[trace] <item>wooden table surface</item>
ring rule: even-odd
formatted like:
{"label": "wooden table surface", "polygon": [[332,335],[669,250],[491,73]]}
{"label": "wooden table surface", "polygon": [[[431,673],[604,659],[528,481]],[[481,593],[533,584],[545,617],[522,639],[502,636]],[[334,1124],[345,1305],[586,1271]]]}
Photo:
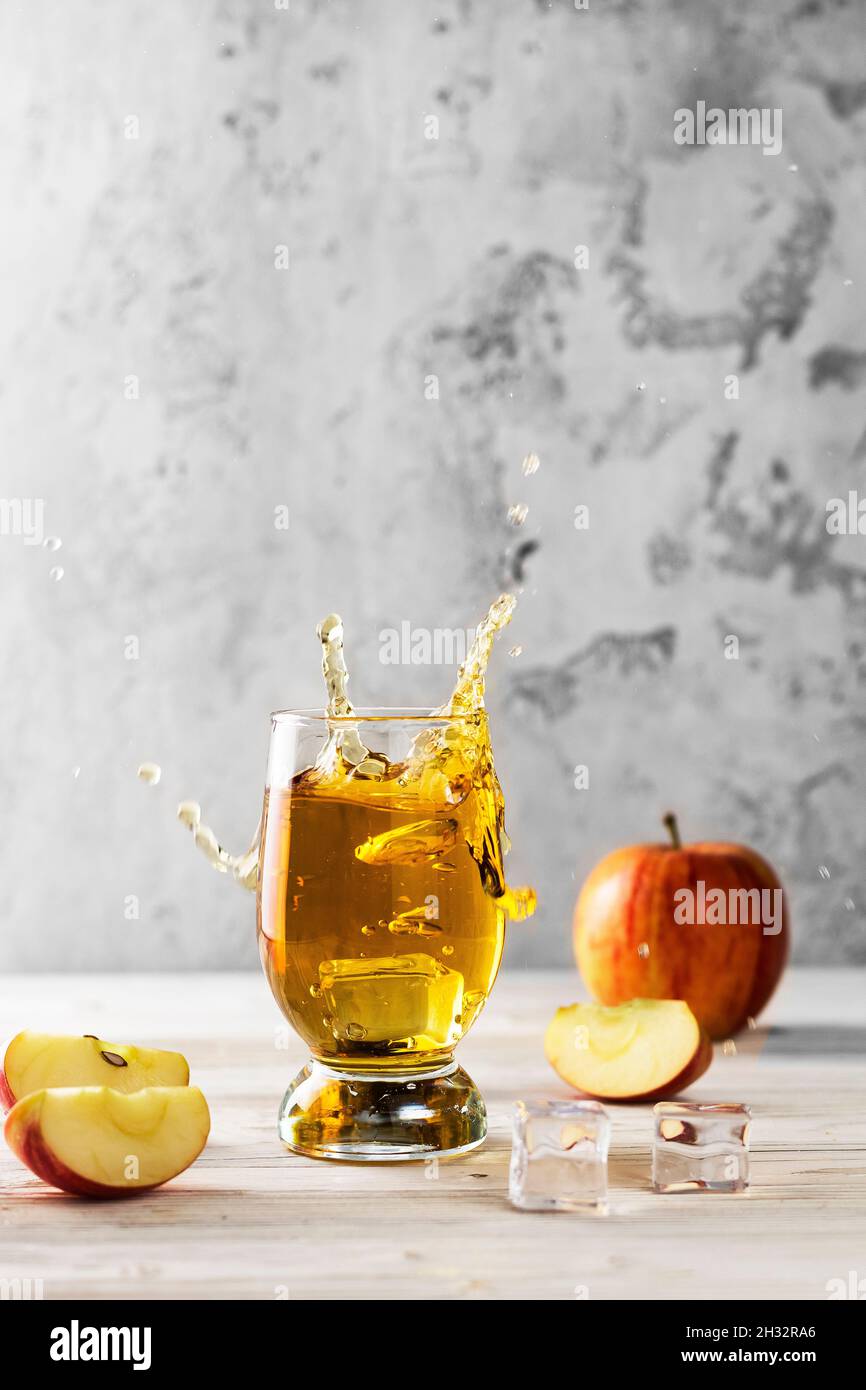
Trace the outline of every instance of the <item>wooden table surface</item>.
{"label": "wooden table surface", "polygon": [[577,977],[568,971],[501,974],[486,1011],[457,1053],[486,1096],[491,1128],[486,1144],[464,1158],[432,1164],[332,1164],[287,1154],[277,1140],[274,1116],[285,1085],[304,1059],[303,1047],[283,1028],[263,978],[250,974],[12,976],[0,982],[0,1022],[7,1037],[25,1027],[181,1048],[210,1103],[214,1126],[207,1148],[195,1166],[165,1188],[138,1198],[99,1203],[74,1198],[44,1186],[0,1145],[0,1278],[41,1279],[45,1298],[388,1299],[828,1298],[828,1281],[866,1276],[866,971],[791,970],[757,1031],[739,1039],[736,1056],[717,1051],[712,1069],[688,1092],[691,1099],[746,1101],[753,1107],[751,1191],[746,1196],[654,1195],[649,1186],[651,1108],[611,1106],[610,1203],[608,1215],[534,1214],[512,1210],[506,1199],[512,1101],[569,1094],[542,1056],[542,1031],[555,1006],[581,996]]}

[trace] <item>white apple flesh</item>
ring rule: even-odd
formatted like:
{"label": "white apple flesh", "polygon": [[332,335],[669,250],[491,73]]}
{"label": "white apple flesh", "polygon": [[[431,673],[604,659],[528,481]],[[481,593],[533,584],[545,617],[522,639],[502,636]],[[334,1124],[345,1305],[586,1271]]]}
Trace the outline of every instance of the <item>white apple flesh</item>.
{"label": "white apple flesh", "polygon": [[7,1112],[18,1100],[35,1091],[55,1087],[107,1086],[122,1092],[133,1092],[149,1086],[186,1086],[190,1077],[187,1060],[179,1053],[105,1041],[89,1036],[54,1035],[25,1031],[15,1036],[7,1046],[0,1078],[0,1101]]}
{"label": "white apple flesh", "polygon": [[563,1079],[582,1093],[603,1100],[658,1100],[676,1094],[704,1074],[713,1059],[712,1045],[686,1002],[674,1000],[635,999],[619,1005],[575,1004],[558,1010],[545,1033],[545,1051],[549,1062]]}

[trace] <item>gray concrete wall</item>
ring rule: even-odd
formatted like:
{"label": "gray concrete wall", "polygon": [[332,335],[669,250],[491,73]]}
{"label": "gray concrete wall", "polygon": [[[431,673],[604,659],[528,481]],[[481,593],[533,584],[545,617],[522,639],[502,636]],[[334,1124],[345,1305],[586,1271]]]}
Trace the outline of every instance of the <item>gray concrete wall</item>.
{"label": "gray concrete wall", "polygon": [[[59,551],[0,535],[2,690],[1,963],[8,968],[226,967],[255,962],[252,900],[208,869],[173,816],[178,799],[194,795],[228,844],[242,846],[258,817],[271,707],[320,701],[316,620],[333,608],[345,616],[355,699],[363,703],[440,702],[451,685],[447,667],[383,664],[380,632],[391,627],[465,627],[522,574],[520,611],[494,662],[489,699],[514,848],[511,877],[537,883],[539,916],[510,932],[510,964],[566,962],[576,886],[596,860],[615,845],[657,837],[661,812],[676,808],[686,837],[741,839],[768,855],[790,889],[799,959],[866,961],[864,775],[866,538],[827,534],[826,501],[865,485],[863,6],[828,3],[510,3],[269,0],[33,4],[0,11],[3,245],[0,381],[3,498],[44,498],[44,535],[62,538]],[[675,145],[674,110],[697,103],[783,110],[783,148]],[[164,769],[154,788],[135,778],[144,758]],[[524,480],[519,460],[538,451],[541,470]],[[530,511],[516,532],[506,511],[522,501]],[[589,789],[574,788],[576,765],[589,768]],[[588,507],[589,528],[575,529],[575,507]]]}

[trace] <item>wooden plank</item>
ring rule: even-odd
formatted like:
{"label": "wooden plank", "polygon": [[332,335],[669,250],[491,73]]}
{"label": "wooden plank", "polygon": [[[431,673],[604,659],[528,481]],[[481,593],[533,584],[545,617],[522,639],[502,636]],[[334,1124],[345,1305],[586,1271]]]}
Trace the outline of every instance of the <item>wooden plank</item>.
{"label": "wooden plank", "polygon": [[567,1095],[543,1058],[540,1037],[554,1007],[580,995],[578,981],[566,972],[514,972],[500,977],[487,1010],[458,1054],[487,1097],[492,1132],[484,1147],[463,1159],[431,1165],[344,1165],[286,1155],[276,1139],[275,1116],[280,1094],[305,1055],[297,1039],[285,1032],[262,978],[250,975],[12,977],[0,984],[0,1015],[6,1035],[26,1026],[181,1047],[210,1102],[215,1126],[208,1147],[191,1171],[157,1193],[113,1203],[87,1203],[48,1189],[0,1149],[0,1278],[41,1278],[46,1298],[398,1298],[402,1299],[827,1298],[827,1280],[866,1274],[866,971],[791,971],[764,1027],[740,1039],[735,1056],[721,1053],[690,1097],[747,1101],[753,1108],[752,1188],[747,1196],[657,1196],[649,1189],[650,1107],[614,1106],[608,1216],[542,1215],[514,1211],[506,1200],[511,1108],[516,1097]]}

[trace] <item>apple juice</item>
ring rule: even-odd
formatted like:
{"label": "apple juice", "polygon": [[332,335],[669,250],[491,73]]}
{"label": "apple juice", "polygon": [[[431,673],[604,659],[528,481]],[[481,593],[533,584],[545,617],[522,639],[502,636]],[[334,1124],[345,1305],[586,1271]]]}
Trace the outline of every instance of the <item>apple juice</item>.
{"label": "apple juice", "polygon": [[414,714],[396,722],[405,727],[406,753],[393,761],[375,746],[377,718],[356,717],[347,697],[340,619],[328,618],[319,626],[329,703],[322,720],[323,742],[314,762],[284,784],[266,789],[259,856],[258,937],[263,964],[275,999],[318,1060],[354,1070],[428,1070],[446,1061],[485,1003],[500,963],[506,919],[529,916],[536,900],[531,889],[508,889],[504,873],[504,802],[494,767],[483,700],[485,671],[494,636],[510,619],[515,600],[506,595],[494,604],[478,631],[448,704],[429,715]]}

